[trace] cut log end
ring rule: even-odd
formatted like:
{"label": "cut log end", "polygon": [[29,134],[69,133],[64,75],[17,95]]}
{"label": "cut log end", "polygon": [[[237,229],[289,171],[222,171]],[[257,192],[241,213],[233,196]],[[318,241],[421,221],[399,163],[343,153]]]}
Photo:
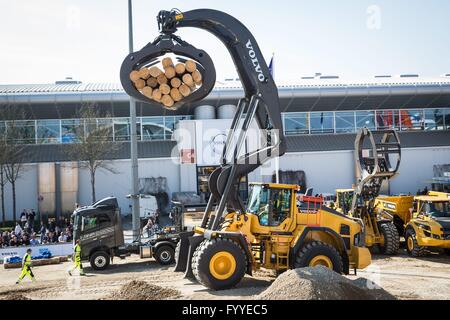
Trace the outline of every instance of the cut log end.
{"label": "cut log end", "polygon": [[187,71],[191,73],[194,72],[197,68],[196,63],[192,60],[187,60],[185,64],[186,68],[186,72]]}
{"label": "cut log end", "polygon": [[162,104],[167,107],[172,107],[174,105],[174,101],[171,97],[170,95],[163,95],[161,99]]}

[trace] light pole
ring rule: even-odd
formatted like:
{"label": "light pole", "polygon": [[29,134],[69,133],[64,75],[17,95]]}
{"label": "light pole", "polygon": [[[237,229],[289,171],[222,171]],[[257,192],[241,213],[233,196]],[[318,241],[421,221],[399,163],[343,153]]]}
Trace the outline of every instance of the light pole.
{"label": "light pole", "polygon": [[[132,192],[131,196],[132,204],[132,220],[133,240],[135,240],[139,237],[140,233],[139,191],[138,170],[137,140],[136,119],[136,102],[134,98],[130,96],[130,135],[130,148],[131,170],[131,182]],[[133,51],[133,34],[132,11],[132,0],[128,0],[128,21],[129,43],[129,52],[132,53]]]}

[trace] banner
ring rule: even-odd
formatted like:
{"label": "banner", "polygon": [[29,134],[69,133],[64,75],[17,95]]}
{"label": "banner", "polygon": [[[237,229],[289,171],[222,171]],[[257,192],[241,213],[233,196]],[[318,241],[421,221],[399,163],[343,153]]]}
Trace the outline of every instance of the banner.
{"label": "banner", "polygon": [[6,257],[14,256],[18,256],[22,258],[25,254],[28,248],[32,249],[32,256],[39,255],[40,250],[45,249],[51,252],[53,257],[58,256],[65,256],[73,254],[73,244],[70,242],[66,243],[62,243],[45,245],[29,246],[16,247],[0,248],[0,264],[3,263]]}

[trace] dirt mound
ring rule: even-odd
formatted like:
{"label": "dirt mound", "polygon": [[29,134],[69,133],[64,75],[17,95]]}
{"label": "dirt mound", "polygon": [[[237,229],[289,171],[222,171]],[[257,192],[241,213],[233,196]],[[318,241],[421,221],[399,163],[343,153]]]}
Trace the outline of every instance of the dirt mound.
{"label": "dirt mound", "polygon": [[124,285],[118,290],[114,292],[109,296],[105,299],[116,300],[161,300],[177,298],[181,295],[179,291],[173,289],[160,287],[160,286],[150,284],[144,281],[134,280],[129,282]]}
{"label": "dirt mound", "polygon": [[281,275],[264,291],[256,299],[279,300],[385,300],[396,299],[381,288],[374,288],[373,284],[362,278],[353,281],[346,278],[327,268],[320,266],[289,270]]}
{"label": "dirt mound", "polygon": [[20,293],[16,292],[10,292],[12,293],[5,294],[0,296],[0,300],[31,300],[31,299]]}

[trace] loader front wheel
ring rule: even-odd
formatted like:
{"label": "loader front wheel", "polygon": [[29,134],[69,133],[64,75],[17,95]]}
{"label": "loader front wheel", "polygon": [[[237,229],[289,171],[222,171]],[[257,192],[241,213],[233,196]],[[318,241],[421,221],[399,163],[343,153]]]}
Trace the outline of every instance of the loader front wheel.
{"label": "loader front wheel", "polygon": [[205,240],[199,245],[194,253],[192,260],[192,268],[194,275],[198,282],[207,287],[216,290],[222,290],[230,288],[234,286],[241,281],[245,274],[247,263],[247,259],[245,253],[240,245],[230,239],[217,238],[210,240]]}
{"label": "loader front wheel", "polygon": [[298,252],[294,265],[295,268],[312,267],[321,265],[330,269],[340,274],[343,272],[343,261],[341,256],[337,250],[332,246],[328,244],[318,241],[314,241],[307,244]]}
{"label": "loader front wheel", "polygon": [[380,245],[379,247],[380,253],[387,255],[394,255],[398,253],[400,238],[397,229],[393,223],[384,223],[380,225],[380,229],[384,239],[384,245]]}
{"label": "loader front wheel", "polygon": [[419,246],[417,241],[416,238],[416,234],[414,230],[409,228],[406,232],[405,236],[406,240],[406,245],[407,251],[411,256],[418,257],[426,255],[426,251],[425,247]]}

